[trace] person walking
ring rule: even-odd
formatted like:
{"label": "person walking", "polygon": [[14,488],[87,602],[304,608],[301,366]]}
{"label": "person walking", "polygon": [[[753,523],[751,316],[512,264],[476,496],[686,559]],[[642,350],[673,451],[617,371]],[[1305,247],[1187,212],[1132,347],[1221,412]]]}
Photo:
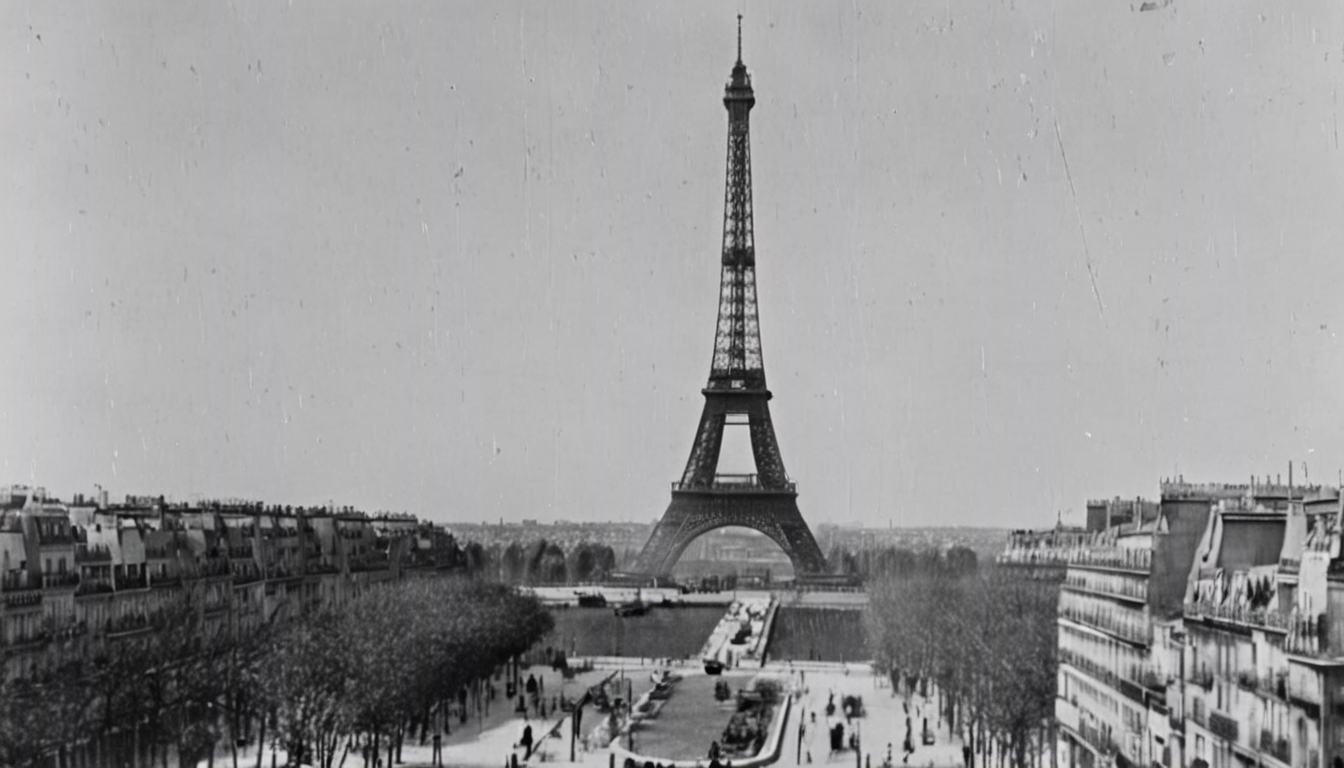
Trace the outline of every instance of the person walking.
{"label": "person walking", "polygon": [[812,751],[813,742],[815,738],[816,729],[815,713],[813,713],[812,727],[807,729],[802,748],[806,761],[809,764],[813,762]]}
{"label": "person walking", "polygon": [[519,745],[524,751],[524,761],[530,756],[533,743],[533,733],[531,723],[525,725],[522,734]]}

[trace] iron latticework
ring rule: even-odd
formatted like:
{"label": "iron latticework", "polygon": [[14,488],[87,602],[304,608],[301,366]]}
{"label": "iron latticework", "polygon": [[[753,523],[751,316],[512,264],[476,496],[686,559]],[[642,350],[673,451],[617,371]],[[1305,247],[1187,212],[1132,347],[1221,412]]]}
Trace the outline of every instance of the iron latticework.
{"label": "iron latticework", "polygon": [[[825,559],[796,505],[796,487],[787,476],[778,447],[768,405],[772,395],[766,387],[757,310],[749,128],[749,113],[755,103],[750,77],[741,59],[740,16],[738,57],[725,90],[724,102],[729,118],[725,203],[718,316],[709,381],[703,392],[706,401],[687,464],[680,480],[672,484],[672,501],[636,560],[633,572],[648,575],[668,574],[690,541],[711,530],[732,525],[753,528],[772,538],[792,560],[798,574],[815,574],[824,571]],[[717,472],[725,428],[741,424],[748,428],[756,473],[730,476]]]}

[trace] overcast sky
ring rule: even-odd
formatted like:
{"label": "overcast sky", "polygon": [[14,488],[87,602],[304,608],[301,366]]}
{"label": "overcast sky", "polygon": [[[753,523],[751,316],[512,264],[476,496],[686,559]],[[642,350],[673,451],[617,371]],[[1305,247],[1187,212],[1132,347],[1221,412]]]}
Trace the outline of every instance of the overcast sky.
{"label": "overcast sky", "polygon": [[751,134],[762,339],[779,445],[809,522],[1046,525],[1095,496],[1156,496],[1161,477],[1235,481],[1276,473],[1334,483],[1344,462],[1344,159],[1338,142],[1338,86],[1344,78],[1344,6],[1334,0],[1243,2],[1177,0],[1150,12],[1127,0],[793,4],[295,2],[2,3],[0,15],[0,279],[7,289],[0,305],[0,480],[75,492],[195,494],[405,510],[433,519],[654,519],[688,456],[710,364],[720,255],[726,124],[721,92],[734,60],[735,13],[744,12],[745,57],[757,92]]}

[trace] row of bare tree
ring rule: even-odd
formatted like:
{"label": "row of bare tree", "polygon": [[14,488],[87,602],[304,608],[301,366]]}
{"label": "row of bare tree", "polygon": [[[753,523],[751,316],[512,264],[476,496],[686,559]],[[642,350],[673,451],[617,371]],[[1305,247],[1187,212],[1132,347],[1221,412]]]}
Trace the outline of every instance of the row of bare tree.
{"label": "row of bare tree", "polygon": [[992,745],[998,746],[999,760],[1023,768],[1039,758],[1042,748],[1053,743],[1053,722],[1056,681],[1058,587],[1052,583],[1019,579],[992,569],[959,578],[929,573],[870,582],[869,632],[877,663],[891,675],[893,682],[920,680],[930,681],[941,694],[942,715],[980,754],[992,754]]}
{"label": "row of bare tree", "polygon": [[858,576],[863,581],[895,576],[934,575],[943,577],[960,578],[974,573],[978,568],[978,558],[975,550],[962,546],[952,546],[945,552],[935,549],[915,550],[893,546],[850,549],[837,544],[830,551],[827,560],[833,573]]}
{"label": "row of bare tree", "polygon": [[546,584],[572,583],[606,579],[615,568],[615,554],[613,548],[604,544],[582,542],[571,547],[568,552],[557,544],[542,539],[525,545],[516,542],[501,550],[499,578],[507,583]]}
{"label": "row of bare tree", "polygon": [[189,610],[160,616],[158,625],[138,639],[119,641],[104,654],[0,686],[0,766],[81,765],[168,767],[170,747],[184,766],[214,756],[217,742],[228,740],[236,767],[240,742],[256,744],[258,766],[265,746],[285,751],[291,763],[336,768],[350,749],[395,751],[409,732],[425,729],[490,675],[550,631],[553,621],[540,602],[500,585],[453,577],[432,577],[370,586],[340,607],[270,624],[246,633],[225,630],[206,632],[197,614]]}

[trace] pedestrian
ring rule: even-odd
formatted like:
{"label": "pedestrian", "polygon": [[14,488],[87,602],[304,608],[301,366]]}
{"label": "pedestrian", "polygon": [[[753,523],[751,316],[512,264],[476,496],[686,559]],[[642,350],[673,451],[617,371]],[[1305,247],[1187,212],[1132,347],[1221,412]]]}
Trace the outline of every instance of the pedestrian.
{"label": "pedestrian", "polygon": [[525,724],[519,744],[525,753],[524,759],[530,757],[533,740],[533,733],[531,724]]}
{"label": "pedestrian", "polygon": [[432,740],[433,748],[433,759],[435,766],[442,766],[442,738],[440,734],[436,732],[433,736]]}

